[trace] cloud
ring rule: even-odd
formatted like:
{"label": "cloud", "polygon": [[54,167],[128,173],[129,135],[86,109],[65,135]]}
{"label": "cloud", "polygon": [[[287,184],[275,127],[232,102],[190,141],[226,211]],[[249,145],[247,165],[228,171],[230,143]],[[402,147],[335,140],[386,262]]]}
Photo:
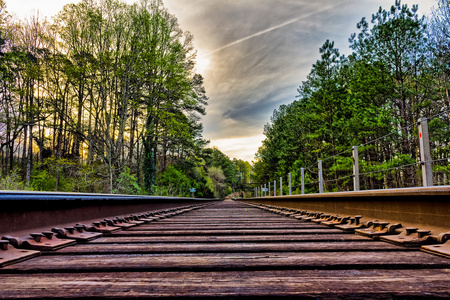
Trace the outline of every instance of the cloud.
{"label": "cloud", "polygon": [[[313,64],[320,56],[318,50],[327,38],[335,42],[335,46],[344,54],[350,54],[347,40],[351,33],[357,32],[356,23],[363,17],[370,18],[380,5],[388,9],[394,2],[393,0],[315,0],[163,0],[166,6],[178,19],[182,30],[193,32],[195,45],[206,64],[204,68],[205,88],[210,99],[207,109],[207,115],[203,118],[205,138],[223,145],[225,154],[236,157],[253,157],[260,143],[264,126],[269,121],[273,111],[281,105],[292,102],[297,94],[297,87],[305,80]],[[8,10],[31,15],[31,10],[38,8],[44,13],[55,9],[59,10],[66,3],[80,0],[6,0]],[[432,5],[436,5],[436,0],[402,0],[402,4],[410,5],[419,2],[419,12],[429,12]],[[134,0],[125,0],[130,4]]]}
{"label": "cloud", "polygon": [[49,19],[60,11],[61,11],[64,5],[71,3],[77,3],[81,0],[41,0],[38,1],[34,0],[5,0],[7,7],[7,11],[16,15],[22,19],[28,18],[38,13],[42,16],[46,17]]}
{"label": "cloud", "polygon": [[282,24],[277,25],[269,28],[250,35],[246,37],[240,39],[226,45],[207,53],[208,56],[222,50],[250,39],[261,35],[272,31],[301,20],[303,17],[301,18],[295,18],[282,23]]}
{"label": "cloud", "polygon": [[218,1],[190,0],[189,11],[183,9],[184,13],[177,13],[177,9],[184,6],[181,0],[166,0],[166,5],[179,19],[182,29],[191,31],[194,35],[196,45],[210,60],[210,67],[204,74],[207,93],[210,98],[207,114],[204,118],[204,136],[228,155],[235,157],[253,158],[263,138],[262,132],[271,115],[280,105],[292,102],[297,94],[297,87],[305,80],[313,64],[319,57],[318,49],[327,38],[331,39],[337,34],[345,34],[342,40],[346,41],[352,31],[344,32],[343,27],[348,26],[349,22],[354,26],[362,16],[349,18],[346,11],[351,3],[355,9],[360,9],[361,5],[349,0],[324,1],[286,0],[222,0]]}
{"label": "cloud", "polygon": [[[210,59],[210,68],[205,74],[205,85],[210,101],[205,119],[205,135],[209,138],[216,139],[239,135],[261,133],[273,110],[283,103],[293,102],[297,93],[296,89],[306,77],[312,65],[319,56],[318,49],[325,40],[325,36],[319,33],[324,31],[326,19],[332,20],[336,15],[335,9],[351,1],[318,2],[304,1],[277,1],[271,0],[249,1],[211,1],[193,0],[190,4],[191,9],[187,15],[181,16],[175,11],[183,28],[193,32],[197,44]],[[179,0],[165,1],[170,10],[183,6]]]}
{"label": "cloud", "polygon": [[317,10],[311,13],[302,15],[300,17],[296,17],[292,19],[285,21],[280,24],[273,26],[270,27],[255,33],[251,34],[250,35],[232,42],[219,48],[212,51],[206,54],[208,56],[215,53],[230,47],[254,38],[270,32],[281,28],[304,19],[306,19],[312,16],[317,15],[323,12],[332,8],[334,7],[325,6],[324,5],[322,9]]}
{"label": "cloud", "polygon": [[211,147],[214,146],[218,147],[222,151],[228,155],[232,157],[238,158],[247,161],[251,162],[254,158],[254,154],[257,150],[261,140],[263,141],[264,135],[260,134],[249,137],[235,138],[222,139],[218,139],[211,143]]}
{"label": "cloud", "polygon": [[[380,5],[388,9],[393,4],[394,0],[315,0],[188,0],[165,0],[166,5],[178,17],[183,29],[191,31],[194,35],[196,46],[210,59],[210,67],[205,73],[205,85],[210,101],[204,121],[204,136],[229,156],[251,160],[264,138],[263,132],[265,124],[269,122],[274,110],[282,104],[288,104],[295,100],[298,87],[310,72],[313,63],[320,58],[319,49],[327,39],[335,41],[335,45],[344,54],[349,55],[348,40],[350,34],[357,31],[356,24],[364,17],[370,18]],[[434,0],[420,0],[419,11],[431,5]],[[401,0],[405,4],[411,5],[418,0]]]}

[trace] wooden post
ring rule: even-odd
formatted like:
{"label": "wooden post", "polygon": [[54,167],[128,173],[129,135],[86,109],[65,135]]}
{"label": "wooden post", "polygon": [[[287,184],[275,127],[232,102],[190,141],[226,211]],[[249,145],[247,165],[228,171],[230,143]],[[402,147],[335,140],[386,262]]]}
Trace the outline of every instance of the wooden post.
{"label": "wooden post", "polygon": [[431,155],[430,144],[428,130],[428,122],[426,118],[420,118],[419,121],[419,137],[420,155],[422,168],[423,186],[433,186],[432,168],[431,161],[432,160]]}
{"label": "wooden post", "polygon": [[359,167],[359,159],[358,146],[353,146],[353,177],[354,187],[354,191],[358,191],[360,190],[360,186]]}
{"label": "wooden post", "polygon": [[288,174],[289,178],[289,194],[291,197],[292,193],[292,189],[291,178],[291,173]]}
{"label": "wooden post", "polygon": [[323,179],[322,164],[322,160],[319,160],[318,163],[319,182],[319,193],[323,193]]}
{"label": "wooden post", "polygon": [[282,177],[280,177],[280,196],[283,196],[282,183]]}
{"label": "wooden post", "polygon": [[305,179],[304,168],[301,168],[301,194],[305,194]]}
{"label": "wooden post", "polygon": [[276,196],[276,180],[274,180],[274,196]]}

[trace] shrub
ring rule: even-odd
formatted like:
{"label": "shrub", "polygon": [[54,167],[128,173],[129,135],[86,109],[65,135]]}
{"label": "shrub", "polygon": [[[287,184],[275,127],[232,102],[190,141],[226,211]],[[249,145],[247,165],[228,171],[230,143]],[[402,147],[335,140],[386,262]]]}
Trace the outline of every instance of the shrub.
{"label": "shrub", "polygon": [[130,174],[130,170],[128,167],[124,167],[124,171],[120,173],[117,179],[117,187],[113,192],[115,193],[136,195],[141,194],[141,189],[138,184],[137,181],[136,177],[132,174]]}
{"label": "shrub", "polygon": [[175,166],[172,165],[167,167],[165,171],[159,176],[158,182],[158,186],[167,186],[167,193],[171,196],[191,196],[190,192],[190,188],[193,187],[193,183],[182,171],[178,170]]}
{"label": "shrub", "polygon": [[25,185],[23,183],[20,179],[20,175],[16,169],[15,168],[12,172],[4,177],[0,178],[0,190],[21,190],[25,189]]}

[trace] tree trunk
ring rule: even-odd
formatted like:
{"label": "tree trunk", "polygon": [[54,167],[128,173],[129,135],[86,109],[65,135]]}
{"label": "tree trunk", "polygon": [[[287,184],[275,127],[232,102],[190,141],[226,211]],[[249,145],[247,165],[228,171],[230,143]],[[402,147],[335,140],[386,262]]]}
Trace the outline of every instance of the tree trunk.
{"label": "tree trunk", "polygon": [[28,133],[28,125],[25,125],[23,128],[23,137],[22,156],[22,179],[26,180],[26,176],[27,152]]}
{"label": "tree trunk", "polygon": [[80,81],[79,85],[78,98],[77,113],[77,117],[76,132],[74,136],[74,141],[72,154],[73,153],[74,158],[79,159],[80,157],[80,147],[82,136],[81,138],[81,133],[82,127],[81,129],[82,115],[83,95],[83,85]]}
{"label": "tree trunk", "polygon": [[132,113],[132,117],[130,127],[130,133],[129,150],[128,161],[128,165],[130,168],[131,172],[133,172],[133,161],[134,147],[134,143],[136,127],[136,118],[137,112],[135,108],[133,108]]}
{"label": "tree trunk", "polygon": [[167,161],[167,141],[165,138],[163,141],[162,155],[161,172],[162,172],[166,169]]}
{"label": "tree trunk", "polygon": [[155,184],[156,180],[156,163],[154,153],[156,147],[154,145],[152,141],[151,137],[145,137],[144,144],[144,159],[143,163],[144,181],[145,188],[148,193],[153,194],[153,188]]}
{"label": "tree trunk", "polygon": [[30,130],[29,134],[28,149],[27,166],[26,171],[26,182],[28,190],[30,187],[31,176],[32,168],[32,140],[33,142],[32,138],[33,134],[32,135],[33,127],[32,125],[29,125]]}

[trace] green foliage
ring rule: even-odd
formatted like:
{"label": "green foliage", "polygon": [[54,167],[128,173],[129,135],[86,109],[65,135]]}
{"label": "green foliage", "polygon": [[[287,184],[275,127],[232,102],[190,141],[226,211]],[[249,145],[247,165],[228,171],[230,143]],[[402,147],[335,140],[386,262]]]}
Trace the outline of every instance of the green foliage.
{"label": "green foliage", "polygon": [[6,11],[5,13],[6,5],[4,1],[5,0],[0,0],[0,57],[1,57],[3,53],[2,54],[1,48],[5,42],[5,37],[3,31],[4,31],[3,28],[6,17]]}
{"label": "green foliage", "polygon": [[158,183],[159,186],[163,186],[167,188],[166,192],[168,196],[190,196],[190,190],[193,186],[193,182],[181,171],[176,168],[176,167],[172,165],[167,167],[165,171],[159,176]]}
{"label": "green foliage", "polygon": [[54,178],[50,176],[48,171],[46,170],[38,171],[36,170],[33,175],[30,187],[31,187],[31,190],[38,191],[49,191],[54,190],[55,182],[54,183]]}
{"label": "green foliage", "polygon": [[136,177],[132,174],[130,174],[130,170],[127,166],[124,169],[119,175],[117,179],[117,187],[114,191],[114,193],[125,194],[137,195],[141,194],[141,189],[138,184]]}
{"label": "green foliage", "polygon": [[207,183],[209,188],[214,191],[214,196],[217,198],[221,198],[226,195],[226,194],[228,190],[225,185],[226,177],[223,171],[220,167],[216,167],[212,166],[208,168],[208,177],[209,179]]}
{"label": "green foliage", "polygon": [[[201,119],[208,101],[202,75],[195,73],[195,52],[192,34],[182,31],[176,18],[168,12],[161,0],[147,0],[132,4],[117,0],[82,0],[75,4],[68,4],[56,15],[52,24],[35,17],[23,22],[8,18],[4,9],[4,1],[0,0],[0,103],[0,122],[3,126],[0,150],[5,163],[0,171],[15,178],[11,170],[17,165],[33,189],[84,192],[108,192],[138,194],[142,193],[183,196],[192,196],[188,189],[197,188],[195,196],[206,197],[222,196],[230,191],[244,188],[250,181],[250,165],[240,160],[231,160],[217,149],[205,149],[208,142],[201,137],[203,129]],[[224,178],[219,180],[215,171],[208,174],[209,167],[222,170]],[[10,35],[5,37],[4,26],[8,26]],[[7,40],[9,47],[2,47]]]}
{"label": "green foliage", "polygon": [[21,180],[20,175],[17,169],[14,169],[12,172],[7,175],[0,178],[0,190],[24,190],[25,186]]}
{"label": "green foliage", "polygon": [[156,181],[156,171],[157,171],[155,159],[154,154],[154,150],[152,146],[147,143],[144,143],[144,161],[143,165],[144,181],[145,190],[149,193],[151,194],[154,192],[153,189],[154,186]]}
{"label": "green foliage", "polygon": [[[398,1],[388,10],[381,8],[373,15],[371,24],[364,18],[357,24],[358,34],[352,34],[349,40],[353,53],[348,57],[342,56],[331,41],[327,40],[319,50],[321,57],[314,65],[306,80],[298,87],[299,99],[287,105],[282,105],[277,109],[264,129],[266,138],[256,154],[257,159],[253,166],[254,178],[261,182],[273,181],[281,176],[286,179],[291,171],[294,186],[298,187],[300,183],[300,167],[310,167],[306,172],[306,190],[317,192],[316,182],[318,181],[317,160],[324,159],[325,190],[329,191],[352,190],[352,163],[351,152],[352,146],[363,145],[371,141],[377,140],[360,149],[360,164],[363,172],[372,172],[382,169],[392,169],[384,172],[373,173],[362,178],[362,189],[406,186],[417,186],[420,180],[416,165],[397,170],[397,167],[412,164],[418,160],[418,144],[416,124],[420,117],[438,114],[450,104],[448,97],[448,77],[444,76],[449,70],[444,58],[449,49],[441,46],[438,54],[429,38],[426,21],[417,15],[417,6],[410,8]],[[436,158],[448,157],[448,131],[441,118],[431,122],[430,127],[436,133],[432,139],[437,149],[433,152]],[[448,10],[448,0],[441,0],[440,12],[436,13],[434,23],[439,24],[437,32],[442,34]],[[437,59],[440,67],[447,70],[437,72]],[[442,93],[442,98],[436,97],[435,93]],[[388,134],[389,138],[377,139]],[[440,80],[436,81],[436,75],[440,76]]]}
{"label": "green foliage", "polygon": [[78,192],[91,193],[100,193],[104,192],[105,184],[106,186],[105,179],[106,179],[103,174],[107,173],[105,166],[97,161],[91,164],[84,164],[80,166],[75,170],[74,174],[67,174],[66,177],[72,180],[72,188],[60,189],[62,190]]}
{"label": "green foliage", "polygon": [[252,171],[250,163],[241,160],[235,159],[232,160],[223,153],[218,148],[204,148],[201,153],[201,157],[204,162],[204,169],[207,171],[205,183],[205,187],[216,196],[214,197],[222,198],[231,193],[236,191],[247,190],[251,189],[250,185],[253,179],[252,175]]}

